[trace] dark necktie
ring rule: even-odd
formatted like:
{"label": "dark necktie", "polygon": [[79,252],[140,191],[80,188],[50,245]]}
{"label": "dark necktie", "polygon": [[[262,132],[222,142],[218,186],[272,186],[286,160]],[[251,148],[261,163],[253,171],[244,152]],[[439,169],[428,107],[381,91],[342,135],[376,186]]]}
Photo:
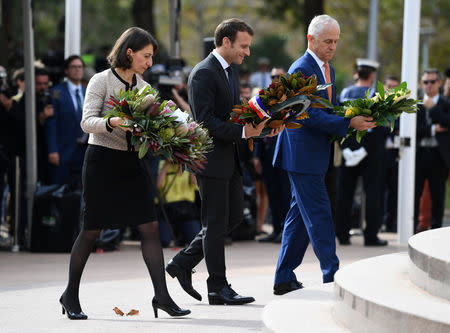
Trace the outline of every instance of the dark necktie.
{"label": "dark necktie", "polygon": [[82,114],[82,107],[81,98],[79,92],[80,94],[80,89],[77,88],[75,92],[77,105],[77,112],[80,114]]}
{"label": "dark necktie", "polygon": [[230,66],[226,68],[226,70],[228,73],[228,79],[231,92],[232,100],[234,104],[234,102],[235,92],[233,78],[231,66]]}

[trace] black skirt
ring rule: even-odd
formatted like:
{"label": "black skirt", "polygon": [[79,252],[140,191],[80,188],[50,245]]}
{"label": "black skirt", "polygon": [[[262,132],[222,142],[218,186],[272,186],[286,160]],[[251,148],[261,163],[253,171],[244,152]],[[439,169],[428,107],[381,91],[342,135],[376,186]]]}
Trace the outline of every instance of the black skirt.
{"label": "black skirt", "polygon": [[136,152],[130,152],[112,149],[96,145],[89,145],[86,151],[82,174],[84,207],[82,213],[83,227],[88,230],[125,227],[138,225],[156,220],[154,197],[155,190],[149,177],[148,173],[143,164],[149,162],[145,160],[140,160]]}

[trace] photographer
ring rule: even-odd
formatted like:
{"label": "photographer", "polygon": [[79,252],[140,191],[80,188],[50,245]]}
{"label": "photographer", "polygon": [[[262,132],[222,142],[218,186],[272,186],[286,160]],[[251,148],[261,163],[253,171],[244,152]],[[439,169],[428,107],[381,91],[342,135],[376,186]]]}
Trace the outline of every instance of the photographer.
{"label": "photographer", "polygon": [[187,79],[189,74],[186,70],[186,65],[184,60],[180,58],[168,58],[165,65],[161,64],[155,65],[149,70],[144,73],[144,80],[150,83],[152,87],[156,88],[159,92],[162,99],[170,99],[174,101],[180,109],[189,113],[190,115],[190,108],[188,103],[187,88]]}
{"label": "photographer", "polygon": [[[48,166],[48,158],[45,134],[45,126],[46,120],[54,114],[51,95],[49,90],[50,82],[48,72],[42,68],[35,68],[35,75],[36,109],[36,124],[37,146],[38,181],[44,184],[49,184]],[[26,113],[26,107],[25,103],[26,97],[26,92],[25,92],[17,105],[12,107],[12,116],[14,117],[17,136],[17,152],[19,156],[24,157],[25,155],[25,143],[26,129],[25,125]]]}

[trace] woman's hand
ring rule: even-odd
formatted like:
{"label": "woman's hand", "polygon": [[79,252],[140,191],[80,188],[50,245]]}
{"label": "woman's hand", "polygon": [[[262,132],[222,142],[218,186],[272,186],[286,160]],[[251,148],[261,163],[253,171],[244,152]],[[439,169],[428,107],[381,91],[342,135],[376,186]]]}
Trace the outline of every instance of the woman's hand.
{"label": "woman's hand", "polygon": [[110,120],[109,121],[110,125],[114,128],[118,127],[123,130],[126,131],[131,131],[131,128],[127,127],[124,127],[120,126],[125,124],[125,123],[123,119],[119,117],[112,117],[108,119]]}

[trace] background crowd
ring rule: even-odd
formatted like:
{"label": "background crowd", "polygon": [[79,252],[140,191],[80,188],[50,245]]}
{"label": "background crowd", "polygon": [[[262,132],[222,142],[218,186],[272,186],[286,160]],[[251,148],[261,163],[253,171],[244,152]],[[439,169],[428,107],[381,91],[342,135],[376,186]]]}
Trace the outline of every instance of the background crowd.
{"label": "background crowd", "polygon": [[[327,188],[331,201],[337,239],[341,245],[351,245],[350,237],[356,229],[362,230],[365,239],[376,240],[365,245],[387,245],[386,241],[378,238],[378,231],[397,232],[397,182],[399,151],[399,125],[397,121],[393,133],[384,128],[375,128],[358,144],[353,136],[341,144],[336,142],[327,177]],[[37,157],[39,190],[46,189],[55,192],[65,186],[66,193],[78,193],[81,189],[81,172],[88,136],[81,130],[80,123],[86,87],[90,77],[109,66],[103,55],[93,59],[75,55],[63,59],[62,52],[55,52],[54,56],[35,63]],[[421,75],[418,96],[422,101],[417,116],[416,189],[415,216],[415,232],[442,227],[445,204],[445,192],[450,163],[449,111],[450,89],[450,69],[427,69]],[[254,149],[250,151],[244,139],[239,148],[241,162],[244,172],[244,222],[228,236],[227,241],[256,239],[261,242],[281,242],[284,219],[289,208],[290,186],[285,171],[272,166],[276,137],[255,140]],[[20,241],[23,246],[26,226],[26,215],[23,183],[26,177],[25,152],[25,81],[23,68],[0,68],[1,89],[0,94],[0,195],[1,201],[0,246],[7,249],[11,245],[14,220],[14,203],[16,163],[20,163],[21,195]],[[186,171],[181,174],[167,161],[152,158],[150,162],[154,175],[155,199],[158,205],[161,240],[164,246],[188,244],[200,230],[198,189],[194,177]],[[173,99],[182,110],[190,113],[187,92],[187,80],[190,70],[182,58],[166,58],[144,73],[143,78],[159,90],[163,99]],[[386,90],[400,84],[397,74],[378,77],[377,72],[383,64],[365,59],[356,59],[353,80],[340,93],[339,102],[363,97],[369,89],[369,97],[374,95],[374,83],[381,80]],[[286,72],[284,68],[271,66],[269,58],[262,57],[257,60],[258,70],[252,74],[240,67],[241,99],[250,98]],[[122,239],[136,239],[137,231],[129,228],[125,230],[104,230],[97,241],[98,249],[116,249]],[[40,214],[35,209],[32,223],[48,222],[51,213]],[[80,225],[71,225],[66,248],[70,249]],[[271,228],[265,227],[265,223],[271,224]],[[56,215],[58,208],[53,208]]]}

